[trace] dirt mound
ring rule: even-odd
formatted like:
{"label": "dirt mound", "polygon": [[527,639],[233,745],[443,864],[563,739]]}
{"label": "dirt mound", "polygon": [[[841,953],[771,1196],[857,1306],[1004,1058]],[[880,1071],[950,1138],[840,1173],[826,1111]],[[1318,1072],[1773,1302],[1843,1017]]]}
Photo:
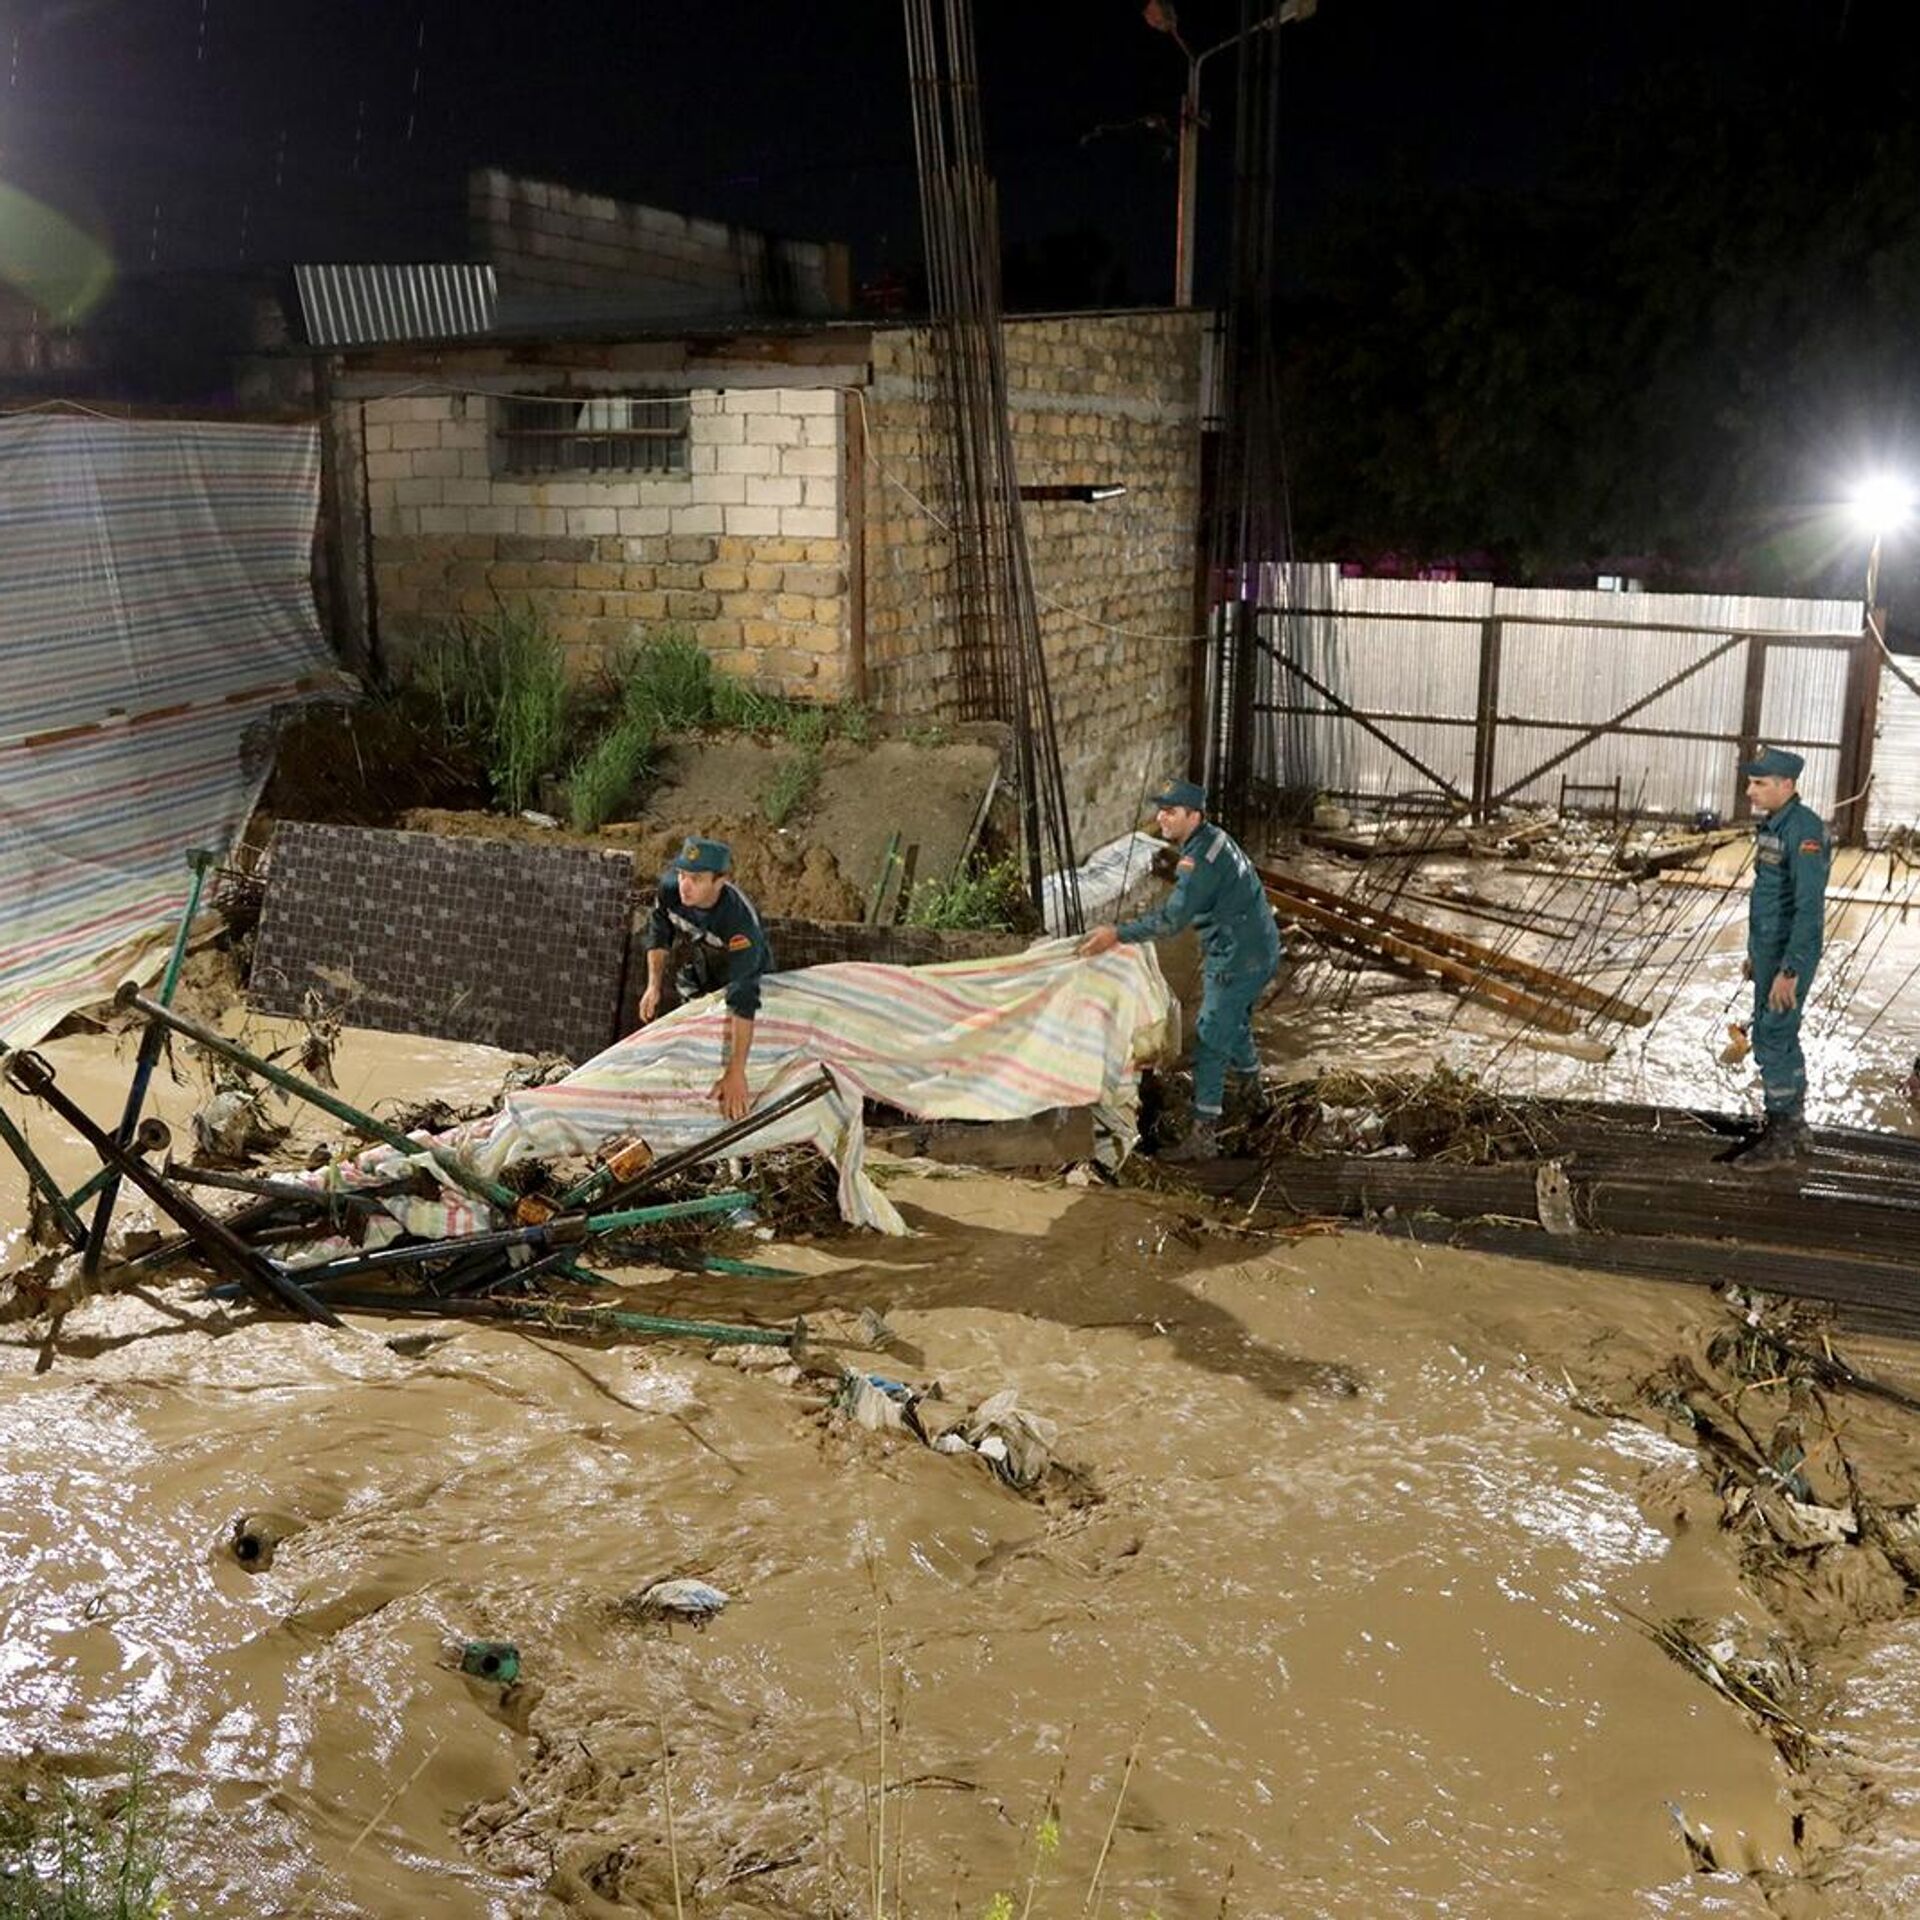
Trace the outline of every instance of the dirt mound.
{"label": "dirt mound", "polygon": [[[807,844],[800,833],[772,827],[752,813],[717,817],[705,822],[705,831],[732,846],[737,882],[763,914],[826,921],[857,921],[863,917],[863,899],[826,848]],[[393,824],[406,830],[461,837],[484,837],[525,843],[630,848],[636,860],[636,897],[650,899],[657,876],[683,845],[684,831],[645,821],[615,823],[592,835],[545,827],[524,819],[479,812],[423,807],[406,810]]]}
{"label": "dirt mound", "polygon": [[427,806],[454,808],[485,807],[489,795],[484,770],[423,716],[397,701],[368,701],[352,707],[331,704],[309,706],[277,736],[274,767],[256,816],[374,827],[392,826],[405,809]]}

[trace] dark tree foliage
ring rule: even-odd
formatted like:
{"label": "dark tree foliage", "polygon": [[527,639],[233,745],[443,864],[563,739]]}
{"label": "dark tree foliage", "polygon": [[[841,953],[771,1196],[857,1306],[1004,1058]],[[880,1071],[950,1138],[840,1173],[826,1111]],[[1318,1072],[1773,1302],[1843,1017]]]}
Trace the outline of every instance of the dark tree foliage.
{"label": "dark tree foliage", "polygon": [[[1836,7],[1778,2],[1739,10],[1703,6],[1656,63],[1586,131],[1552,188],[1374,192],[1324,224],[1301,268],[1307,294],[1286,328],[1297,549],[1305,555],[1359,557],[1386,547],[1431,556],[1492,549],[1515,577],[1546,579],[1620,565],[1663,582],[1858,593],[1863,549],[1833,509],[1861,470],[1920,463],[1920,135],[1907,60],[1875,65]],[[1903,554],[1889,553],[1889,585],[1910,571]]]}

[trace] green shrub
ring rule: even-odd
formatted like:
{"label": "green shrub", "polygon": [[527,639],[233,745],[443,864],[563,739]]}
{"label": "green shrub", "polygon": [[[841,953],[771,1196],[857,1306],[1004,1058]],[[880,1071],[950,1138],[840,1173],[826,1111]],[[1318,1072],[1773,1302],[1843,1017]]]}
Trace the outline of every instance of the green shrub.
{"label": "green shrub", "polygon": [[571,824],[577,831],[592,832],[616,817],[649,767],[654,735],[649,721],[623,715],[574,763],[569,775],[569,801]]}
{"label": "green shrub", "polygon": [[915,885],[901,924],[918,927],[949,930],[1008,930],[1033,917],[1023,870],[1018,860],[1010,856],[994,862],[975,861],[946,884],[924,879]]}

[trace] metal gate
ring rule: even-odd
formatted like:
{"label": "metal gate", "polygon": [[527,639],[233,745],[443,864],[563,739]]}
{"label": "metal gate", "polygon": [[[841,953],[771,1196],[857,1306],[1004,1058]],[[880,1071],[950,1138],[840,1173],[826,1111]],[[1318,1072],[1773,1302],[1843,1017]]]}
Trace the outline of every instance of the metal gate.
{"label": "metal gate", "polygon": [[1861,837],[1871,765],[1880,664],[1856,603],[1711,595],[1626,594],[1342,578],[1328,565],[1264,569],[1258,608],[1252,765],[1255,784],[1268,791],[1311,790],[1366,802],[1418,796],[1480,819],[1507,805],[1605,806],[1652,817],[1738,819],[1746,809],[1737,762],[1761,742],[1792,748],[1808,762],[1801,789],[1844,839]]}

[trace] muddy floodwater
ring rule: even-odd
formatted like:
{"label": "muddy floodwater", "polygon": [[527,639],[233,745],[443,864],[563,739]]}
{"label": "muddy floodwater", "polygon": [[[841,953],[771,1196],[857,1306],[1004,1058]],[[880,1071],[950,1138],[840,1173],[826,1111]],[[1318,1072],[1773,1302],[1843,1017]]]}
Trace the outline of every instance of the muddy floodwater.
{"label": "muddy floodwater", "polygon": [[[717,1318],[806,1316],[853,1363],[976,1401],[1005,1388],[1057,1428],[1063,1476],[1023,1496],[968,1458],[832,1421],[802,1388],[675,1343],[603,1346],[536,1332],[359,1318],[342,1334],[204,1302],[188,1283],[86,1301],[48,1345],[44,1321],[0,1325],[0,1761],[97,1769],[137,1735],[175,1806],[166,1852],[177,1914],[551,1917],[675,1912],[709,1915],[981,1915],[1004,1893],[1017,1913],[1079,1914],[1097,1874],[1101,1912],[1137,1916],[1904,1914],[1920,1908],[1920,1624],[1893,1616],[1829,1636],[1802,1712],[1846,1742],[1875,1783],[1827,1821],[1757,1723],[1653,1645],[1633,1617],[1731,1623],[1756,1640],[1784,1631],[1701,1506],[1711,1481],[1692,1447],[1604,1400],[1640,1369],[1700,1347],[1727,1312],[1709,1293],[1542,1269],[1356,1234],[1276,1242],[1205,1230],[1170,1197],[896,1167],[888,1187],[918,1233],[766,1249],[792,1280],[628,1275],[650,1307]],[[486,1051],[349,1032],[339,1062],[348,1097],[485,1093],[505,1062]],[[697,1575],[733,1598],[705,1629],[638,1621],[621,1603],[666,1575]],[[50,1047],[65,1084],[100,1113],[117,1110],[127,1044],[95,1036]],[[463,1642],[512,1641],[523,1675],[510,1689],[457,1670]],[[247,1571],[226,1546],[237,1515],[275,1542],[263,1570]],[[77,1178],[84,1156],[8,1094],[50,1161]],[[897,1338],[885,1353],[860,1350],[859,1308],[879,1311]],[[162,1078],[158,1106],[178,1119],[189,1095]],[[1819,1834],[1822,1886],[1802,1876]]]}

